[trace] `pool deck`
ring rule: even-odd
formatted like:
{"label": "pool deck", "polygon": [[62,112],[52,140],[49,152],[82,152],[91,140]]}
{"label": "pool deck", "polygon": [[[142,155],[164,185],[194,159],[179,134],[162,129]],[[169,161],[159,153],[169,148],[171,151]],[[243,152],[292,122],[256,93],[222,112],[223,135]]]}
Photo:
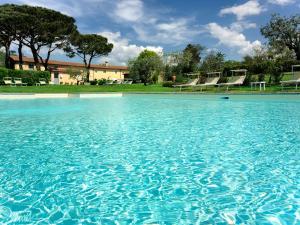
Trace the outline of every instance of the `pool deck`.
{"label": "pool deck", "polygon": [[73,98],[86,98],[84,99],[91,98],[105,98],[110,97],[108,98],[115,97],[121,97],[124,95],[121,93],[89,93],[91,94],[85,93],[72,94],[66,93],[53,94],[49,93],[50,94],[44,93],[34,93],[36,94],[28,93],[16,93],[4,94],[0,93],[0,100],[10,100],[29,99],[54,99]]}
{"label": "pool deck", "polygon": [[260,93],[254,92],[232,92],[219,92],[215,93],[207,92],[135,92],[113,93],[109,92],[105,93],[102,92],[98,93],[0,93],[0,100],[10,100],[33,99],[54,99],[77,98],[88,99],[95,98],[103,98],[122,97],[126,95],[146,95],[150,94],[157,95],[161,94],[166,95],[220,95],[224,96],[225,95],[300,95],[300,92],[258,92]]}

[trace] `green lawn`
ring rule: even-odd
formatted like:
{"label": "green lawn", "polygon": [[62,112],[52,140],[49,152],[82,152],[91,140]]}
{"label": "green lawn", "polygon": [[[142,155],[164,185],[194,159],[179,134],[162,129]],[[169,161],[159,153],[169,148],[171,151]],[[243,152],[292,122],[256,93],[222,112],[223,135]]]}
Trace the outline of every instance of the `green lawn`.
{"label": "green lawn", "polygon": [[[99,86],[78,86],[60,85],[36,86],[20,87],[0,86],[0,93],[76,93],[99,92],[141,92],[145,93],[174,92],[179,92],[179,88],[162,87],[161,85],[151,85],[145,86],[142,84],[134,84],[132,85],[121,85]],[[250,87],[244,86],[246,87],[233,87],[229,89],[229,92],[227,92],[225,87],[217,88],[208,88],[207,90],[203,89],[203,93],[225,93],[223,92],[232,93],[259,93],[258,89],[252,91]],[[278,92],[282,92],[280,86],[267,86],[265,92],[269,93]],[[295,85],[291,87],[286,87],[283,92],[296,92]],[[192,88],[186,88],[181,91],[184,92],[195,92],[200,93],[200,89],[192,90]],[[296,91],[300,93],[300,88]]]}

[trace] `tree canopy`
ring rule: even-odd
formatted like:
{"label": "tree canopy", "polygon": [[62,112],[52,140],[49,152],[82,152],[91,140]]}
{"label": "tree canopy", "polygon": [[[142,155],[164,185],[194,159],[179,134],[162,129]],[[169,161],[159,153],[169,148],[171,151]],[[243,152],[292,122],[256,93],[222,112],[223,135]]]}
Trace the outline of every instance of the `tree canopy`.
{"label": "tree canopy", "polygon": [[224,54],[220,52],[216,52],[212,51],[213,52],[209,52],[209,53],[204,59],[201,66],[201,70],[206,73],[211,72],[220,72],[223,70],[225,59],[224,60],[225,55]]}
{"label": "tree canopy", "polygon": [[90,70],[91,64],[93,59],[101,56],[105,56],[109,54],[112,50],[113,48],[113,44],[109,43],[108,42],[107,38],[104,37],[100,35],[94,34],[85,34],[75,33],[70,37],[69,41],[69,45],[64,49],[69,57],[73,57],[77,56],[81,58],[83,60],[87,73],[86,78],[88,82],[89,80]]}
{"label": "tree canopy", "polygon": [[201,60],[201,56],[200,56],[202,52],[205,48],[199,44],[188,44],[184,50],[183,51],[183,59],[181,65],[183,74],[184,73],[189,73],[195,71],[199,65]]}
{"label": "tree canopy", "polygon": [[300,15],[296,15],[289,17],[281,17],[281,16],[277,14],[273,14],[271,19],[269,23],[265,26],[261,28],[261,32],[269,41],[270,45],[279,47],[280,46],[284,48],[284,47],[288,47],[289,49],[294,51],[297,57],[297,60],[300,60]]}
{"label": "tree canopy", "polygon": [[[77,30],[74,19],[59,12],[46,8],[23,5],[6,4],[0,6],[0,16],[1,40],[5,41],[7,56],[9,59],[9,48],[12,41],[18,41],[20,45],[19,46],[25,45],[31,49],[33,57],[38,69],[40,68],[39,64],[42,63],[47,71],[48,67],[48,62],[53,51],[64,46],[68,36]],[[42,50],[46,52],[46,57],[42,58]]]}
{"label": "tree canopy", "polygon": [[157,79],[160,73],[163,69],[163,65],[161,57],[156,53],[152,51],[146,50],[142,51],[137,58],[129,62],[129,72],[131,77],[135,79],[141,79],[145,86],[146,84],[150,82]]}

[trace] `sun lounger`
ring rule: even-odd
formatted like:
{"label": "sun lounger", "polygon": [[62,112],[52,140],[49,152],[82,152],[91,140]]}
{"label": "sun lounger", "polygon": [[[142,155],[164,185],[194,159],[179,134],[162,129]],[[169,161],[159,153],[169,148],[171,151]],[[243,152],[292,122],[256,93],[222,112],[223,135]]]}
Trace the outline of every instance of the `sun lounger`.
{"label": "sun lounger", "polygon": [[38,83],[36,83],[36,87],[37,86],[47,85],[46,79],[42,78],[40,78]]}
{"label": "sun lounger", "polygon": [[133,83],[133,81],[131,80],[125,80],[121,83],[124,84],[129,84],[129,85]]}
{"label": "sun lounger", "polygon": [[198,84],[193,87],[197,88],[195,87],[201,87],[201,92],[203,88],[204,87],[213,86],[217,85],[218,81],[219,81],[220,77],[210,77],[212,78],[208,78],[204,81],[206,82],[202,84]]}
{"label": "sun lounger", "polygon": [[116,81],[112,84],[122,84],[122,80],[114,80]]}
{"label": "sun lounger", "polygon": [[4,84],[7,85],[14,86],[14,84],[11,77],[4,77],[3,80]]}
{"label": "sun lounger", "polygon": [[296,88],[297,91],[298,87],[299,83],[300,85],[300,78],[296,80],[281,81],[281,83],[280,81],[282,88],[282,90],[284,86],[287,85],[291,85],[295,84]]}
{"label": "sun lounger", "polygon": [[291,85],[295,85],[296,87],[296,91],[298,88],[299,83],[300,85],[300,72],[297,73],[296,72],[293,78],[293,79],[285,81],[281,81],[280,83],[281,83],[282,90],[284,86]]}
{"label": "sun lounger", "polygon": [[173,85],[173,87],[179,87],[180,88],[180,92],[181,91],[183,87],[192,87],[196,85],[199,80],[198,78],[194,79],[193,79],[186,83],[187,84]]}
{"label": "sun lounger", "polygon": [[218,84],[219,87],[224,86],[228,87],[227,88],[227,90],[228,90],[230,86],[239,86],[243,84],[246,77],[245,75],[241,76],[235,76],[231,77],[227,83],[222,83]]}
{"label": "sun lounger", "polygon": [[27,86],[27,83],[23,83],[21,78],[14,78],[14,83],[17,87],[18,85],[21,86]]}
{"label": "sun lounger", "polygon": [[107,80],[105,84],[105,85],[109,85],[113,84],[114,80]]}

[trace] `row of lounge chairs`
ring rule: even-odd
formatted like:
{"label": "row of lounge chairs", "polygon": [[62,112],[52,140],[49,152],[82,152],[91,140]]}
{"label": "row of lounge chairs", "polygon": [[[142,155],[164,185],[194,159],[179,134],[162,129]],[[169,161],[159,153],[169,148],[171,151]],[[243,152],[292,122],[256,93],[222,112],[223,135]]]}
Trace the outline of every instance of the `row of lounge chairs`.
{"label": "row of lounge chairs", "polygon": [[16,86],[27,86],[27,83],[22,82],[22,79],[20,78],[16,78],[12,79],[11,77],[5,77],[4,76],[3,81],[5,85]]}
{"label": "row of lounge chairs", "polygon": [[173,87],[178,87],[180,88],[180,92],[184,87],[191,87],[194,89],[198,87],[200,87],[202,92],[202,89],[211,86],[219,86],[217,87],[225,86],[227,89],[228,90],[230,86],[239,86],[243,84],[246,77],[245,75],[241,76],[234,76],[229,79],[228,82],[224,83],[218,83],[220,78],[221,77],[217,77],[207,78],[203,84],[197,84],[199,80],[199,78],[193,79],[188,82],[189,83],[177,85],[173,85]]}
{"label": "row of lounge chairs", "polygon": [[[27,86],[27,83],[23,82],[22,79],[23,78],[16,78],[8,77],[4,77],[3,79],[4,85],[13,86]],[[47,84],[46,79],[40,78],[38,83],[36,83],[36,86],[46,85]]]}
{"label": "row of lounge chairs", "polygon": [[130,85],[134,82],[131,80],[107,80],[105,84],[106,85],[122,84],[128,84]]}
{"label": "row of lounge chairs", "polygon": [[[198,87],[200,87],[202,92],[203,88],[205,88],[211,86],[219,86],[217,87],[225,86],[228,90],[230,86],[238,86],[243,85],[244,81],[245,81],[246,75],[242,75],[244,76],[233,76],[229,78],[228,82],[224,83],[218,83],[220,78],[221,77],[218,77],[206,78],[205,83],[201,84],[196,84],[199,82],[199,78],[193,79],[186,83],[187,84],[173,85],[173,87],[179,87],[180,91],[185,87],[191,87],[194,89]],[[300,72],[295,72],[293,78],[293,79],[280,82],[282,89],[286,86],[293,85],[295,85],[297,90],[300,83]]]}

